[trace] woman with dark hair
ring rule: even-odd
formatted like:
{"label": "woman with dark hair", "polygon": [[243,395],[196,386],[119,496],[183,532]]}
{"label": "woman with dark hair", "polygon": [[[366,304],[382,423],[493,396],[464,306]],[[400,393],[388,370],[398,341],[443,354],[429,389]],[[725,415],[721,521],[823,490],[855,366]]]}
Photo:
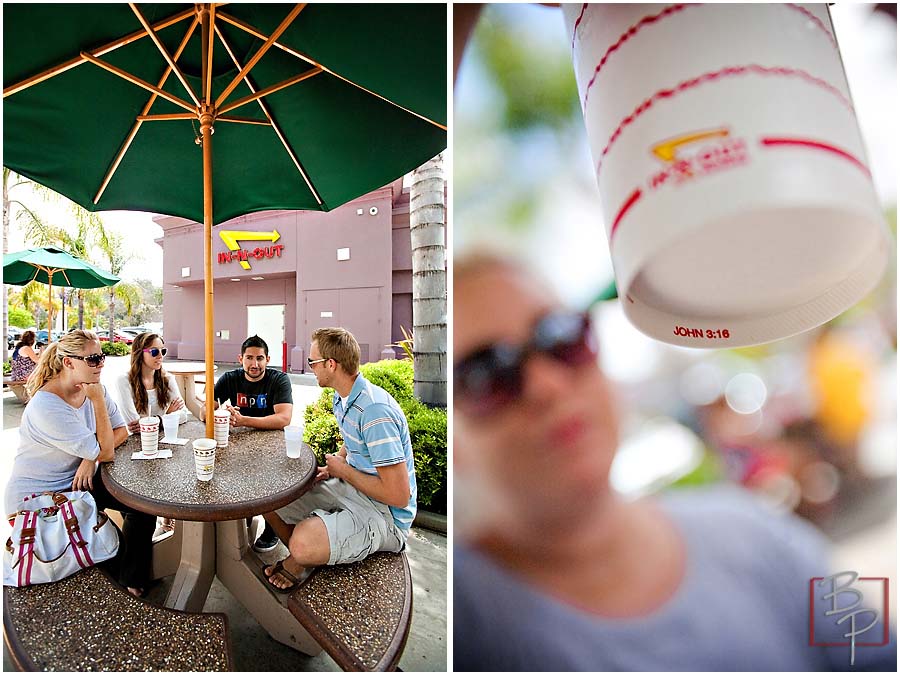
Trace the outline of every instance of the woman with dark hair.
{"label": "woman with dark hair", "polygon": [[[167,352],[162,339],[158,334],[148,332],[137,335],[131,346],[131,363],[129,371],[116,380],[116,389],[129,432],[136,434],[139,430],[140,417],[157,416],[185,409],[175,378],[163,369],[163,359]],[[185,421],[187,415],[183,412],[181,421]]]}
{"label": "woman with dark hair", "polygon": [[[137,336],[131,344],[131,363],[129,371],[116,380],[116,390],[129,433],[138,433],[140,417],[157,416],[181,410],[180,424],[186,421],[186,408],[174,377],[163,369],[162,364],[167,351],[162,339],[158,334],[147,332]],[[159,537],[174,530],[174,519],[161,519],[159,526],[153,536]]]}
{"label": "woman with dark hair", "polygon": [[39,356],[34,349],[36,339],[36,335],[34,331],[29,330],[24,332],[16,345],[12,357],[12,363],[11,376],[14,381],[24,381],[28,379],[38,362]]}
{"label": "woman with dark hair", "polygon": [[120,503],[108,493],[102,481],[102,473],[96,471],[98,462],[109,462],[115,458],[115,448],[126,440],[128,434],[119,408],[99,381],[105,359],[98,337],[90,331],[78,330],[63,336],[44,350],[25,387],[32,399],[25,409],[19,429],[19,442],[4,500],[7,514],[21,509],[25,498],[47,491],[87,490],[92,493],[99,508],[111,508],[124,514],[124,522],[119,552],[116,558],[118,580],[135,596],[143,595],[150,578],[154,516],[136,511]]}

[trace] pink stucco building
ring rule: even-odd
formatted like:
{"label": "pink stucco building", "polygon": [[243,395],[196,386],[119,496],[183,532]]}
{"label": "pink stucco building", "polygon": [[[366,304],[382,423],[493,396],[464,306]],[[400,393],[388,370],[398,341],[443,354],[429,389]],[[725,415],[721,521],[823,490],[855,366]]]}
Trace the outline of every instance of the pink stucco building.
{"label": "pink stucco building", "polygon": [[[360,343],[363,363],[395,355],[389,344],[403,338],[400,326],[412,331],[412,270],[409,225],[409,193],[400,179],[328,213],[304,211],[268,211],[239,217],[213,227],[213,250],[215,361],[237,361],[243,339],[257,332],[267,341],[272,359],[270,366],[282,366],[282,341],[287,343],[287,362],[289,371],[304,371],[311,331],[323,326],[343,326],[352,332]],[[204,359],[203,248],[203,225],[181,218],[161,216],[154,218],[165,233],[157,242],[164,249],[163,308],[164,336],[172,358],[196,360]]]}

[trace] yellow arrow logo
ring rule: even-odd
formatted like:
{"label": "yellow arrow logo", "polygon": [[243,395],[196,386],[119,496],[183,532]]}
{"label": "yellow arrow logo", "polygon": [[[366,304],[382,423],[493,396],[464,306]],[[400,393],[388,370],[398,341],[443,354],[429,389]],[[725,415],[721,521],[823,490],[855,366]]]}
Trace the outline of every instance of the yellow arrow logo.
{"label": "yellow arrow logo", "polygon": [[713,137],[726,137],[730,134],[727,128],[718,129],[691,133],[682,135],[660,142],[651,148],[652,152],[660,159],[665,162],[674,162],[676,158],[676,152],[677,148],[683,145]]}
{"label": "yellow arrow logo", "polygon": [[[220,237],[227,247],[232,251],[237,251],[241,248],[237,241],[270,241],[274,243],[280,238],[280,234],[274,229],[270,232],[246,231],[228,231],[224,230],[219,232]],[[249,263],[244,260],[240,260],[241,267],[247,270],[251,269]]]}

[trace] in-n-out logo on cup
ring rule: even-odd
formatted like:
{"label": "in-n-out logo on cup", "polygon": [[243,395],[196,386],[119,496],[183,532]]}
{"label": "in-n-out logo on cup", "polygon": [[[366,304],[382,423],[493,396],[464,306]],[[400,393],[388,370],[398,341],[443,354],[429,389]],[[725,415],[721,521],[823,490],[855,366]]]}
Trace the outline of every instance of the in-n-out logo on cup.
{"label": "in-n-out logo on cup", "polygon": [[680,185],[689,180],[746,164],[748,160],[748,146],[745,139],[732,137],[729,128],[717,128],[717,129],[694,131],[664,140],[651,146],[650,151],[665,167],[651,176],[647,182],[648,188],[654,190],[666,184]]}
{"label": "in-n-out logo on cup", "polygon": [[[811,578],[809,584],[809,601],[810,623],[809,646],[849,646],[849,665],[855,665],[856,647],[878,647],[887,645],[889,641],[889,579],[884,577],[860,577],[856,571],[844,571],[829,576]],[[877,629],[880,621],[881,629]]]}

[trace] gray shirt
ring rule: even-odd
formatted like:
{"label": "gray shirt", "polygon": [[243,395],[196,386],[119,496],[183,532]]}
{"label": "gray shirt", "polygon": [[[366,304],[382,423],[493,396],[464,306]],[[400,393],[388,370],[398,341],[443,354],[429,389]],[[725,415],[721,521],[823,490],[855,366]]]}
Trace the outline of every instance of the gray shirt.
{"label": "gray shirt", "polygon": [[[75,473],[82,459],[96,459],[100,451],[96,433],[96,421],[93,405],[87,397],[80,408],[72,407],[56,394],[38,390],[25,408],[19,429],[19,445],[5,493],[4,502],[7,515],[19,510],[22,498],[45,491],[71,491]],[[105,402],[112,428],[124,427],[126,423],[108,390],[104,389]]]}
{"label": "gray shirt", "polygon": [[[849,647],[809,647],[809,579],[830,574],[825,540],[812,526],[796,517],[784,517],[768,511],[755,498],[735,489],[714,489],[695,494],[676,492],[661,498],[661,505],[679,529],[687,549],[687,569],[679,589],[664,605],[648,616],[616,620],[599,616],[568,605],[536,589],[473,550],[457,546],[454,558],[454,671],[768,671],[849,670]],[[887,647],[857,647],[855,671],[885,667],[893,672],[897,648],[892,637]],[[871,640],[874,631],[859,640]]]}

